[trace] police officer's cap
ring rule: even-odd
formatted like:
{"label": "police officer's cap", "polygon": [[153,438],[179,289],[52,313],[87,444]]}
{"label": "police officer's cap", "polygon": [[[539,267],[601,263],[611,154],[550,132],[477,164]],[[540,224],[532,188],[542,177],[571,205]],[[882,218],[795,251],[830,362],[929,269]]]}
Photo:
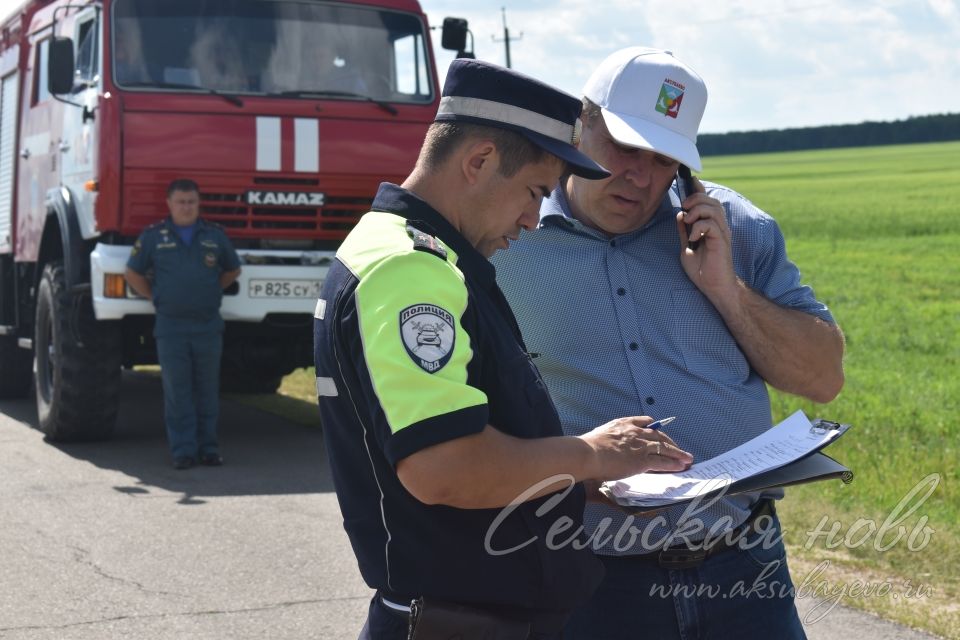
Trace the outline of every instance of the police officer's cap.
{"label": "police officer's cap", "polygon": [[449,67],[436,120],[469,122],[506,129],[519,133],[538,146],[566,162],[571,172],[584,178],[599,179],[609,177],[609,172],[576,149],[575,145],[579,143],[581,101],[570,95],[520,73],[484,61],[468,59],[455,59]]}

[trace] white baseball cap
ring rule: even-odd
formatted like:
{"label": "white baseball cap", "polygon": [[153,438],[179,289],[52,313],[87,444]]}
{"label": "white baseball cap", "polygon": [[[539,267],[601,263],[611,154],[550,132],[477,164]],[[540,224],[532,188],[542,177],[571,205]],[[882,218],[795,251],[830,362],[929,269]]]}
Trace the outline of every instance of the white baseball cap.
{"label": "white baseball cap", "polygon": [[614,139],[622,145],[650,150],[678,161],[697,171],[702,169],[700,158],[696,145],[697,132],[706,106],[707,94],[705,83],[698,74],[668,51],[643,47],[630,47],[611,54],[597,67],[584,86],[583,95],[600,107],[607,128]]}

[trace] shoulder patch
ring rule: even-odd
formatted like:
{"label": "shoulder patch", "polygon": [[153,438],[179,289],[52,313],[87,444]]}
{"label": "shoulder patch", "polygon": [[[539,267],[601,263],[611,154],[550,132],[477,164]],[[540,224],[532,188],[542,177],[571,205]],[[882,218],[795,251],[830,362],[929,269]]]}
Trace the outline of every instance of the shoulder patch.
{"label": "shoulder patch", "polygon": [[455,322],[452,314],[438,306],[430,304],[416,304],[403,309],[399,315],[400,336],[407,353],[416,364],[429,373],[435,373],[444,367],[449,361],[455,345]]}
{"label": "shoulder patch", "polygon": [[417,227],[427,227],[431,233],[433,231],[427,224],[421,221],[408,221],[406,227],[407,233],[413,240],[415,250],[424,251],[437,256],[445,260],[447,259],[447,252],[440,244],[434,235],[425,231]]}

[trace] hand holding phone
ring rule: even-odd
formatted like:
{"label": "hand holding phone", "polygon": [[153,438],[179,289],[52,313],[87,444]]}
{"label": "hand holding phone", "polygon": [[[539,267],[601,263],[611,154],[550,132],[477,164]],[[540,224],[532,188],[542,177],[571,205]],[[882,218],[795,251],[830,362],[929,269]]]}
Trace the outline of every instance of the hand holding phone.
{"label": "hand holding phone", "polygon": [[[680,193],[679,193],[681,203],[690,195],[696,192],[691,171],[685,164],[680,164],[678,170],[678,182]],[[696,251],[701,243],[699,238],[696,240],[688,240],[688,246],[691,251]],[[686,224],[686,230],[689,238],[692,226],[691,224]]]}

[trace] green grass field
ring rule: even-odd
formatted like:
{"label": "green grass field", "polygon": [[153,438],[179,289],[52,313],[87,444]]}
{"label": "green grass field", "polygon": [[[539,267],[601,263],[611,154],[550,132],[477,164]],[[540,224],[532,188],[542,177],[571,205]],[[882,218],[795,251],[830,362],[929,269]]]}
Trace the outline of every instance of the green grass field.
{"label": "green grass field", "polygon": [[[892,584],[889,596],[844,597],[844,603],[874,611],[948,637],[960,637],[960,608],[955,603],[960,587],[956,566],[960,566],[960,503],[958,439],[960,435],[960,258],[956,255],[960,237],[957,199],[960,195],[960,142],[706,158],[703,176],[736,189],[777,218],[786,236],[789,255],[800,267],[805,280],[830,307],[847,336],[846,383],[841,395],[829,405],[816,405],[785,394],[773,393],[774,417],[780,419],[799,407],[811,415],[849,422],[855,427],[829,451],[855,471],[854,484],[820,483],[790,490],[781,510],[800,576],[825,559],[831,566],[819,578],[834,577],[838,590],[859,580],[868,585]],[[859,519],[872,520],[878,529],[909,492],[931,473],[940,478],[928,500],[922,488],[900,513],[918,508],[882,536],[868,536],[870,524],[852,530]],[[840,523],[835,543],[849,535],[848,541],[828,550],[823,536],[815,545],[806,544],[824,515],[829,519],[824,531]],[[906,580],[931,587],[929,597],[913,597],[895,589]],[[922,545],[924,525],[934,530],[925,548],[911,551]],[[880,550],[893,543],[901,525],[907,533],[888,550]],[[908,545],[909,534],[917,529],[914,545]]]}
{"label": "green grass field", "polygon": [[[960,566],[960,477],[958,453],[960,386],[960,258],[956,257],[960,240],[960,142],[706,158],[703,177],[740,191],[778,220],[787,239],[788,251],[819,298],[828,304],[847,336],[846,385],[838,399],[828,405],[816,405],[788,395],[773,393],[774,415],[779,420],[800,407],[808,414],[853,423],[854,429],[828,451],[855,471],[855,482],[846,486],[834,481],[792,488],[780,509],[790,548],[795,582],[810,595],[844,595],[841,601],[951,638],[960,638],[960,577],[956,567]],[[312,371],[302,370],[286,378],[280,393],[314,404]],[[894,509],[928,474],[940,474],[931,497],[921,503],[922,492],[904,508],[917,507],[898,522]],[[316,425],[316,413],[289,399],[276,398],[273,409]],[[837,529],[832,540],[807,541],[825,517],[824,530]],[[889,517],[888,530],[870,535],[871,524],[878,530]]]}

